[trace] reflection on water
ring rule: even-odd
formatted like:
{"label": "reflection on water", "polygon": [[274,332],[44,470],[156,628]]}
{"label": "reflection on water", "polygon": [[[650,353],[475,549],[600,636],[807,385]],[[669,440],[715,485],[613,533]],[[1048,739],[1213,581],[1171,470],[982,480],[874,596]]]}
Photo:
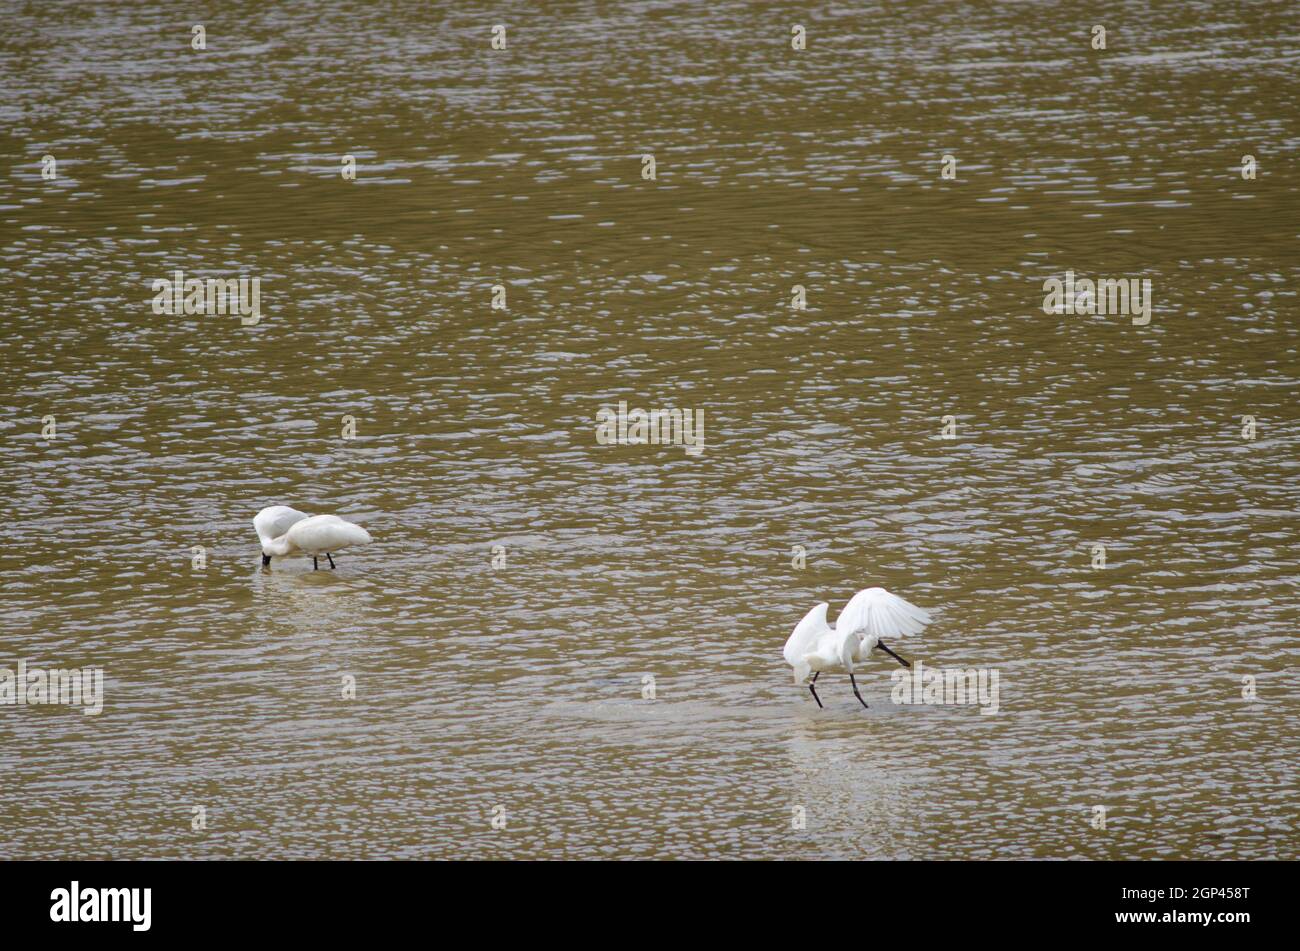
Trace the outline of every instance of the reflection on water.
{"label": "reflection on water", "polygon": [[[222,7],[202,53],[189,49],[189,26],[146,6],[15,8],[0,39],[4,320],[0,665],[103,666],[107,705],[98,718],[57,707],[0,708],[3,828],[64,830],[59,840],[5,836],[4,857],[1295,857],[1296,453],[1296,12],[1292,4],[1144,3],[1107,15],[1109,50],[1090,50],[1088,27],[1066,3],[998,8],[827,9],[808,14],[809,49],[790,51],[788,17],[760,3],[651,4],[511,13],[508,50],[492,52],[487,14],[404,3]],[[842,676],[819,681],[826,711],[790,681],[780,646],[808,607],[876,583],[936,612],[937,622],[905,650],[928,666],[997,668],[1002,709],[892,705],[886,659],[858,677],[871,710],[861,710]],[[261,572],[252,514],[275,502],[361,522],[376,540],[320,572],[300,558]],[[180,269],[195,277],[260,277],[262,318],[153,315],[151,283]],[[1152,321],[1042,313],[1043,280],[1067,273],[1152,281]],[[596,413],[618,403],[705,410],[707,448],[597,445]],[[1258,157],[1258,178],[1241,179],[1242,155]]]}

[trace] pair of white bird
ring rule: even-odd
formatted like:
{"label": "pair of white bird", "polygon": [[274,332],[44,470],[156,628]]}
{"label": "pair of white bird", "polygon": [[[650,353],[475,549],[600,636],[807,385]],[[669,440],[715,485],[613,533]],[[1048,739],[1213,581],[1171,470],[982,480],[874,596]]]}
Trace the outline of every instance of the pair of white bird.
{"label": "pair of white bird", "polygon": [[264,508],[255,516],[253,523],[262,546],[264,568],[270,564],[272,558],[300,554],[312,557],[315,571],[318,567],[318,556],[325,553],[331,569],[336,567],[331,553],[346,547],[368,543],[373,539],[364,528],[333,515],[310,516],[290,507],[277,505]]}
{"label": "pair of white bird", "polygon": [[819,707],[824,708],[815,689],[816,678],[824,671],[848,672],[855,695],[864,708],[868,706],[859,692],[854,675],[855,665],[865,661],[870,651],[875,648],[888,654],[905,667],[911,667],[910,662],[896,654],[883,642],[882,638],[920,633],[932,620],[928,612],[878,586],[859,591],[840,613],[833,628],[827,622],[828,603],[822,602],[812,609],[795,628],[783,650],[784,659],[793,667],[794,683],[801,684],[812,676],[809,688]]}
{"label": "pair of white bird", "polygon": [[[796,685],[812,678],[808,688],[820,708],[824,708],[815,689],[816,680],[824,670],[848,672],[855,697],[867,708],[855,681],[855,665],[863,662],[872,649],[881,650],[909,669],[912,664],[889,649],[882,638],[920,633],[932,620],[928,612],[878,586],[859,591],[840,613],[834,628],[827,621],[828,603],[823,602],[812,608],[796,627],[784,646],[783,655],[792,668]],[[310,516],[287,506],[268,506],[252,520],[262,546],[264,567],[270,564],[272,557],[300,554],[312,556],[314,570],[318,568],[318,555],[325,554],[332,569],[336,567],[331,552],[373,540],[364,528],[333,515]]]}

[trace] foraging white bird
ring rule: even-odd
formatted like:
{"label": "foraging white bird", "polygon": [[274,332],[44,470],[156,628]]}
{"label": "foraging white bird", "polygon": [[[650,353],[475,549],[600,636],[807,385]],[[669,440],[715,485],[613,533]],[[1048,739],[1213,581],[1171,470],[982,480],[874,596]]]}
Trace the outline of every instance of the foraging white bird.
{"label": "foraging white bird", "polygon": [[827,622],[828,603],[822,602],[808,612],[795,628],[783,649],[783,656],[794,669],[794,682],[801,685],[812,674],[809,688],[819,707],[823,706],[815,690],[816,679],[822,671],[843,671],[849,674],[854,693],[863,706],[867,707],[858,690],[854,676],[855,664],[863,662],[871,649],[878,649],[888,654],[905,667],[912,665],[888,648],[881,638],[920,633],[932,620],[928,612],[878,586],[858,591],[841,612],[833,628]]}
{"label": "foraging white bird", "polygon": [[286,506],[272,506],[262,510],[252,521],[262,545],[264,567],[270,564],[272,557],[301,553],[312,557],[315,571],[318,567],[318,556],[324,552],[332,569],[336,567],[331,552],[350,546],[369,543],[373,539],[363,527],[332,515],[311,516]]}

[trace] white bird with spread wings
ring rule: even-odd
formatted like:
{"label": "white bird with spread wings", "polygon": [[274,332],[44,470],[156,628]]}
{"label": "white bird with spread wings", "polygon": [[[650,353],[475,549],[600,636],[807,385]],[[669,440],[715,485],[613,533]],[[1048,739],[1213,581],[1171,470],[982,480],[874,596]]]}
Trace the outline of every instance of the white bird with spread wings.
{"label": "white bird with spread wings", "polygon": [[888,648],[881,638],[920,633],[932,620],[928,612],[877,586],[859,591],[841,612],[833,628],[827,621],[828,603],[822,602],[808,612],[794,630],[783,649],[784,658],[794,669],[794,682],[800,685],[812,677],[809,688],[820,709],[823,705],[815,690],[816,679],[822,671],[847,672],[856,697],[867,708],[854,679],[855,664],[863,662],[872,649],[882,650],[907,668],[912,664]]}

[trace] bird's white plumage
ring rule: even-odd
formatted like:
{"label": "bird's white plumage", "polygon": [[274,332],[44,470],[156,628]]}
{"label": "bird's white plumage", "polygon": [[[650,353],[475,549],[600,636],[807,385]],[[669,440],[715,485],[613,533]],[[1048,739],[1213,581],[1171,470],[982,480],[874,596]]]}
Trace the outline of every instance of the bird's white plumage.
{"label": "bird's white plumage", "polygon": [[810,610],[796,627],[785,644],[783,655],[788,663],[795,665],[799,658],[815,648],[816,643],[823,633],[831,629],[826,619],[829,604],[823,601]]}
{"label": "bird's white plumage", "polygon": [[308,518],[307,514],[287,506],[275,505],[263,509],[255,516],[253,523],[265,554],[271,554],[266,551],[266,546],[275,539],[285,534],[293,524]]}
{"label": "bird's white plumage", "polygon": [[369,543],[372,539],[368,532],[360,526],[333,515],[320,515],[310,517],[294,523],[282,538],[289,551],[297,550],[312,556],[334,552],[350,546]]}
{"label": "bird's white plumage", "polygon": [[920,633],[931,620],[929,613],[880,587],[872,587],[858,592],[848,603],[837,619],[836,630],[846,629],[860,636],[869,650],[879,639]]}
{"label": "bird's white plumage", "polygon": [[833,628],[826,620],[828,604],[824,602],[817,605],[800,621],[785,644],[783,655],[793,668],[795,683],[803,683],[814,671],[842,671],[853,674],[855,663],[860,663],[882,638],[918,633],[932,620],[928,612],[881,588],[875,587],[858,592],[840,614]]}

